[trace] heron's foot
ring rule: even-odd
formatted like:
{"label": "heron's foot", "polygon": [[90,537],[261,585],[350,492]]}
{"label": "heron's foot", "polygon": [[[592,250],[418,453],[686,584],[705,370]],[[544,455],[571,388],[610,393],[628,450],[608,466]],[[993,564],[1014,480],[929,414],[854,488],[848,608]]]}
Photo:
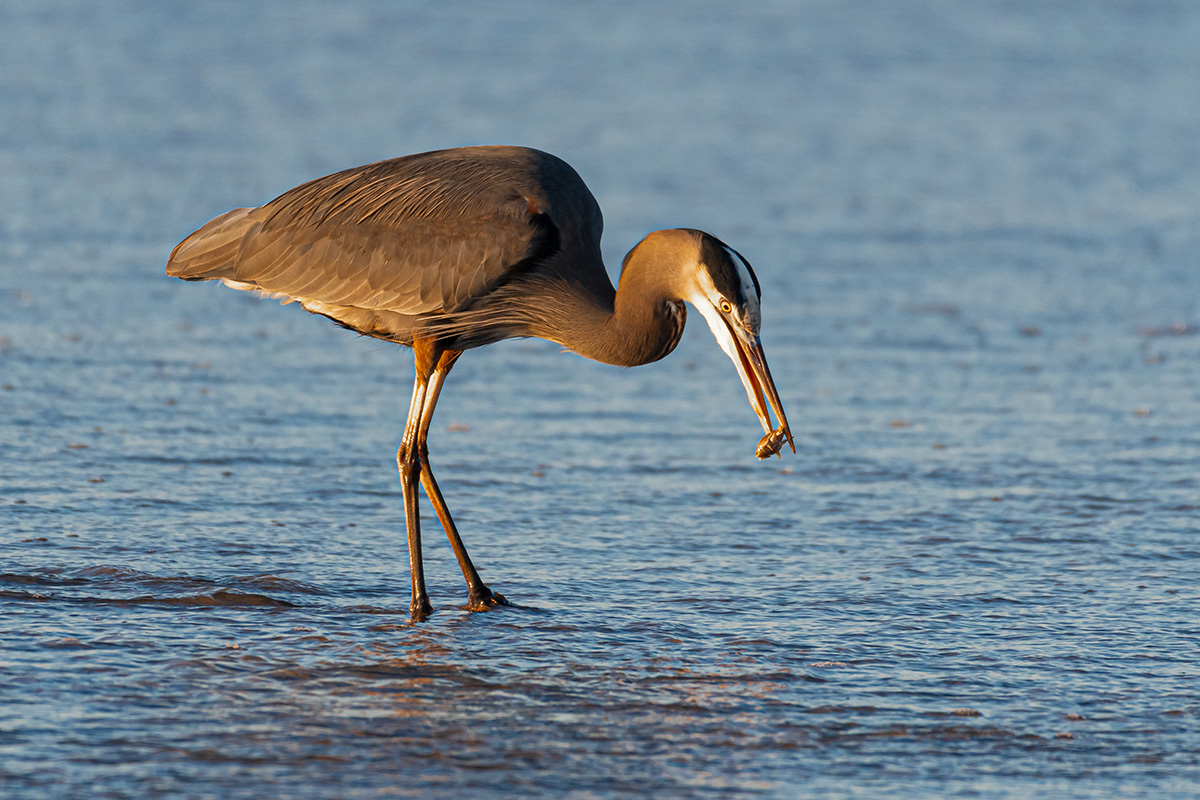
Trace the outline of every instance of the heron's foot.
{"label": "heron's foot", "polygon": [[473,590],[469,593],[467,609],[471,611],[484,611],[489,610],[498,606],[508,606],[510,604],[503,595],[493,591],[488,586],[482,586],[477,590]]}
{"label": "heron's foot", "polygon": [[433,609],[431,604],[427,598],[414,599],[410,605],[410,619],[412,623],[417,623],[426,620],[432,613]]}

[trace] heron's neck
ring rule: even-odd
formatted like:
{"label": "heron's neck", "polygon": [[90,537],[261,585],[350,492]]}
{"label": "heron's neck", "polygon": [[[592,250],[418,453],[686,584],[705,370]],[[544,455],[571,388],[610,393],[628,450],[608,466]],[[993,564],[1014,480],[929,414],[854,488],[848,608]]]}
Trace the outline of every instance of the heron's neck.
{"label": "heron's neck", "polygon": [[686,313],[680,294],[674,287],[676,271],[672,262],[655,259],[652,253],[643,253],[639,247],[626,259],[618,286],[615,292],[607,280],[604,287],[593,287],[571,299],[566,310],[564,324],[558,326],[558,336],[547,336],[589,359],[620,366],[636,366],[662,359],[675,348],[683,331]]}

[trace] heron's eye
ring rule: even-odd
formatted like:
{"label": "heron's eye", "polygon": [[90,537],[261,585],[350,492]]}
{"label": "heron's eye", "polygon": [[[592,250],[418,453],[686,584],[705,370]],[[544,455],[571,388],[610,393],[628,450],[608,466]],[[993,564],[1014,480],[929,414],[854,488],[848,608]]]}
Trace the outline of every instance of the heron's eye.
{"label": "heron's eye", "polygon": [[719,308],[722,313],[727,314],[732,313],[732,305],[728,300],[722,299],[719,304]]}

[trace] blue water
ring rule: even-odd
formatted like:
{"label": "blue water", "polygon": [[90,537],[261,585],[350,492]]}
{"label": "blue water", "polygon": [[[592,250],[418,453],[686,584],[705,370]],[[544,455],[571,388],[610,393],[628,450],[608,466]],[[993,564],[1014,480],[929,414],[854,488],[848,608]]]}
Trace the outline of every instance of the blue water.
{"label": "blue water", "polygon": [[[1200,522],[1200,8],[1188,3],[1061,2],[455,3],[90,3],[0,2],[0,794],[7,798],[554,797],[1193,797],[1199,792]],[[588,180],[606,213],[605,253],[612,268],[646,230],[680,224],[710,230],[746,254],[764,285],[764,345],[797,437],[799,455],[758,463],[758,426],[733,369],[697,318],[668,360],[630,372],[591,363],[539,341],[508,342],[463,356],[446,386],[430,442],[440,482],[483,578],[519,606],[468,614],[461,578],[432,518],[424,523],[433,618],[411,627],[403,523],[394,463],[412,378],[407,350],[354,336],[294,307],[162,275],[170,247],[208,219],[340,168],[425,149],[488,142],[524,143],[562,155]]]}

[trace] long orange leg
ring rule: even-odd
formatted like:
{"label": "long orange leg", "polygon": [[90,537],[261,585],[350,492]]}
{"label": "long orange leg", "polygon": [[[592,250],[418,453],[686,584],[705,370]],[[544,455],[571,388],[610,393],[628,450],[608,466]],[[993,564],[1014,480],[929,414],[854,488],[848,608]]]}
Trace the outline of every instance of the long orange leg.
{"label": "long orange leg", "polygon": [[410,617],[415,622],[425,619],[432,611],[425,583],[422,558],[418,498],[418,484],[421,472],[420,453],[417,445],[422,413],[428,386],[428,373],[421,370],[422,360],[418,353],[413,393],[407,418],[404,435],[397,453],[397,463],[400,475],[407,533],[411,586]]}
{"label": "long orange leg", "polygon": [[466,550],[435,479],[429,461],[427,436],[440,392],[446,376],[461,352],[445,350],[426,340],[415,340],[414,344],[415,380],[404,435],[397,454],[404,503],[409,555],[412,592],[409,615],[414,623],[428,618],[432,612],[424,577],[421,545],[418,484],[422,485],[445,531],[468,586],[468,607],[472,610],[484,610],[506,602],[502,595],[493,592],[483,583]]}
{"label": "long orange leg", "polygon": [[472,610],[484,610],[507,602],[503,596],[494,592],[482,581],[467,552],[433,474],[428,454],[427,437],[435,408],[445,378],[462,351],[446,351],[440,357],[426,388],[420,424],[417,434],[417,446],[421,465],[420,476],[421,483],[445,531],[468,587],[468,607]]}

